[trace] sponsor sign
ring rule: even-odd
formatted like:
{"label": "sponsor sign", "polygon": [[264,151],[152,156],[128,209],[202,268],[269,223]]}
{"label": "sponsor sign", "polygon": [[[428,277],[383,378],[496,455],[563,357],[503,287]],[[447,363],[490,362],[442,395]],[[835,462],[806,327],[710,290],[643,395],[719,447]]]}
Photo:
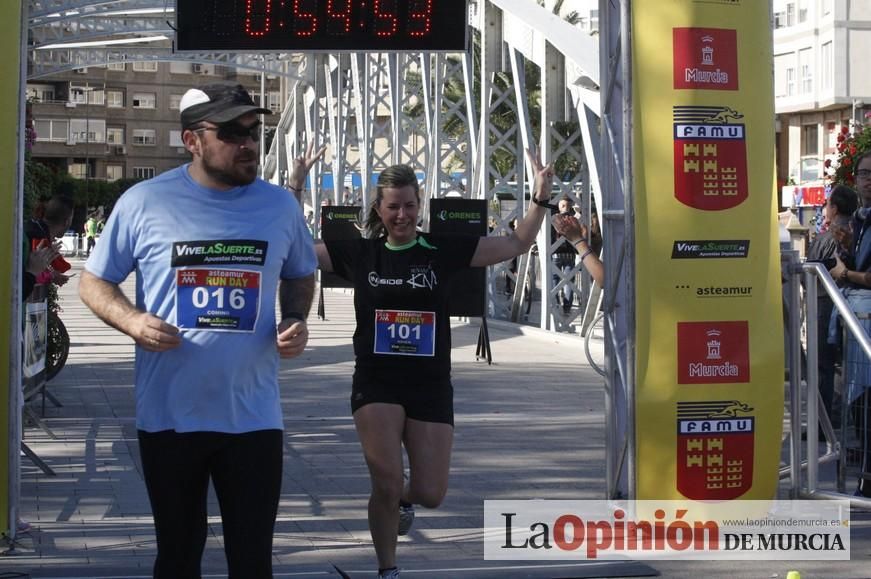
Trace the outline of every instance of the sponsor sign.
{"label": "sponsor sign", "polygon": [[[772,36],[768,3],[743,1],[660,0],[632,3],[632,155],[634,171],[630,178],[635,201],[635,303],[634,418],[635,499],[667,499],[716,496],[728,504],[776,496],[784,404],[782,384],[784,362],[782,304],[774,170],[774,106]],[[706,407],[713,401],[738,401],[753,410],[733,417],[716,416],[723,411]],[[685,416],[686,404],[696,403],[714,416]],[[671,70],[672,80],[663,87],[662,72]],[[680,426],[676,431],[676,408],[681,408]],[[671,52],[662,45],[672,40]]]}
{"label": "sponsor sign", "polygon": [[738,498],[750,488],[752,483],[754,444],[754,419],[751,406],[737,400],[703,402],[677,402],[677,487],[686,498],[697,500],[729,500]]}
{"label": "sponsor sign", "polygon": [[691,28],[673,28],[673,73],[675,89],[738,90],[737,30],[691,27]]}
{"label": "sponsor sign", "polygon": [[[323,206],[321,210],[321,221],[320,228],[321,236],[324,241],[353,240],[361,238],[361,233],[358,228],[361,206]],[[332,272],[326,272],[320,271],[320,282],[322,288],[352,288],[354,284]]]}
{"label": "sponsor sign", "polygon": [[484,517],[484,559],[490,560],[584,561],[626,559],[643,560],[850,560],[850,513],[848,501],[771,501],[755,500],[698,502],[687,500],[593,501],[523,500],[486,500]]}
{"label": "sponsor sign", "polygon": [[747,321],[714,321],[710,322],[677,322],[677,346],[678,384],[686,384],[745,383],[750,381],[749,344],[749,330]]}
{"label": "sponsor sign", "polygon": [[[441,234],[459,234],[483,237],[487,235],[487,204],[485,200],[454,198],[430,199],[430,232]],[[467,271],[459,272],[453,279],[448,304],[448,311],[451,316],[484,316],[486,312],[485,304],[486,268],[469,268]],[[426,282],[427,275],[419,276],[415,283]]]}
{"label": "sponsor sign", "polygon": [[673,110],[674,120],[674,167],[675,197],[684,204],[697,209],[714,211],[731,208],[740,204],[747,198],[748,190],[745,133],[745,125],[736,121],[742,119],[744,115],[729,107],[723,106],[675,106]]}
{"label": "sponsor sign", "polygon": [[749,253],[750,240],[678,240],[674,241],[671,259],[709,259],[732,258],[746,258]]}
{"label": "sponsor sign", "polygon": [[714,298],[718,299],[723,298],[748,298],[753,296],[753,286],[749,285],[718,285],[694,286],[687,284],[675,285],[675,289],[682,290],[691,290],[695,297],[705,299]]}

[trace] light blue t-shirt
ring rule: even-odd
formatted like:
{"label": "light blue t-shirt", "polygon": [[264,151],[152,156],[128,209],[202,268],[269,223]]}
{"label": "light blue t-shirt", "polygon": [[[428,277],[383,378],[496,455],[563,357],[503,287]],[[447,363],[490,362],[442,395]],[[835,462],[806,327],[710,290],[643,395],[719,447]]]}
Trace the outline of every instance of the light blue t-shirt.
{"label": "light blue t-shirt", "polygon": [[295,279],[311,275],[317,266],[313,244],[298,203],[287,191],[258,179],[249,185],[226,191],[210,190],[191,180],[187,164],[130,188],[118,201],[85,268],[99,278],[119,285],[134,269],[137,273],[136,306],[181,328],[182,346],[159,354],[136,348],[135,381],[137,428],[150,432],[173,430],[179,432],[208,431],[234,433],[283,428],[277,376],[279,358],[276,347],[276,296],[279,279]]}

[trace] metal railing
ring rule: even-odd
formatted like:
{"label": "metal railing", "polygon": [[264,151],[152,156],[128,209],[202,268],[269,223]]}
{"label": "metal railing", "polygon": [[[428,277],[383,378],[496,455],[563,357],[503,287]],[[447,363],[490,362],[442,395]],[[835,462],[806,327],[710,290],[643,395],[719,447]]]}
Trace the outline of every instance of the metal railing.
{"label": "metal railing", "polygon": [[[819,281],[839,313],[845,332],[855,339],[867,357],[871,360],[871,340],[847,301],[823,265],[815,262],[800,263],[798,251],[784,251],[780,257],[785,280],[784,293],[786,324],[790,421],[789,444],[789,464],[781,470],[781,478],[790,477],[790,498],[829,499],[849,500],[852,506],[871,510],[871,498],[859,497],[843,492],[818,489],[820,465],[836,461],[845,462],[845,447],[838,439],[820,395],[819,384],[817,335],[820,329],[817,323],[817,298]],[[802,363],[801,325],[803,312],[801,290],[802,277],[804,282],[804,311],[806,334],[806,364]],[[826,452],[820,455],[818,434],[820,427],[825,438]],[[802,366],[806,366],[806,401],[802,397]],[[805,448],[802,448],[802,422],[806,423]],[[805,470],[807,474],[806,486],[802,475]]]}

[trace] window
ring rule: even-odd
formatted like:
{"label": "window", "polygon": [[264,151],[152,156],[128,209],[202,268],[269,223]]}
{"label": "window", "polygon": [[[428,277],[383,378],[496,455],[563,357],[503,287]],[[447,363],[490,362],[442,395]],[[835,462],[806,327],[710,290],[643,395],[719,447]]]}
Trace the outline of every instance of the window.
{"label": "window", "polygon": [[37,135],[37,141],[67,142],[70,138],[69,131],[69,123],[65,120],[35,120],[34,125]]}
{"label": "window", "polygon": [[104,143],[106,136],[105,120],[101,119],[89,119],[70,119],[70,140],[80,144],[87,143]]}
{"label": "window", "polygon": [[169,135],[169,147],[185,147],[181,137],[181,130],[170,130]]}
{"label": "window", "polygon": [[785,20],[786,20],[786,16],[785,12],[781,11],[782,12],[774,12],[774,28],[777,29],[782,28],[786,25]]}
{"label": "window", "polygon": [[133,167],[133,177],[139,179],[149,179],[155,176],[155,167]]}
{"label": "window", "polygon": [[183,96],[179,94],[170,94],[170,102],[169,106],[170,110],[179,110],[180,106],[180,102]]}
{"label": "window", "polygon": [[786,10],[786,26],[788,27],[796,25],[795,16],[795,3],[788,3]]}
{"label": "window", "polygon": [[158,63],[155,61],[144,61],[142,62],[134,62],[132,67],[133,71],[138,72],[156,72],[158,69]]}
{"label": "window", "polygon": [[95,87],[83,85],[71,85],[70,90],[69,101],[75,103],[80,104],[103,105],[105,102],[105,90],[101,87]]}
{"label": "window", "polygon": [[799,62],[801,77],[801,93],[808,94],[813,92],[813,86],[812,61],[813,57],[811,49],[807,48],[799,51]]}
{"label": "window", "polygon": [[798,0],[798,22],[803,23],[807,21],[808,17],[808,4],[809,0]]}
{"label": "window", "polygon": [[108,70],[113,71],[125,71],[126,69],[126,63],[121,62],[123,63],[109,63],[106,67]]}
{"label": "window", "polygon": [[280,115],[282,108],[281,95],[279,91],[271,91],[267,93],[267,107],[275,113]]}
{"label": "window", "polygon": [[152,109],[156,108],[156,93],[133,93],[133,108],[148,109]]}
{"label": "window", "polygon": [[820,65],[821,69],[820,79],[821,89],[826,90],[831,90],[833,87],[833,59],[832,42],[830,41],[821,45]]}
{"label": "window", "polygon": [[795,67],[790,67],[786,69],[786,96],[794,96],[796,93],[795,80],[796,82]]}
{"label": "window", "polygon": [[107,128],[106,136],[107,134],[106,143],[114,145],[124,145],[124,128],[112,127],[113,128]]}
{"label": "window", "polygon": [[38,102],[50,102],[55,99],[54,92],[54,87],[51,85],[27,85],[26,92],[27,99]]}
{"label": "window", "polygon": [[93,176],[88,174],[88,169],[89,165],[82,160],[78,159],[68,165],[68,173],[75,178],[80,179],[85,179]]}
{"label": "window", "polygon": [[124,95],[123,91],[117,90],[108,90],[106,93],[106,103],[107,107],[112,108],[124,108]]}
{"label": "window", "polygon": [[802,127],[803,138],[802,141],[802,156],[817,156],[819,151],[818,146],[818,140],[819,128],[817,124],[809,124]]}
{"label": "window", "polygon": [[123,166],[119,165],[106,165],[106,175],[107,181],[115,181],[123,178]]}
{"label": "window", "polygon": [[132,144],[139,145],[154,146],[156,143],[156,133],[154,129],[134,129],[132,136]]}

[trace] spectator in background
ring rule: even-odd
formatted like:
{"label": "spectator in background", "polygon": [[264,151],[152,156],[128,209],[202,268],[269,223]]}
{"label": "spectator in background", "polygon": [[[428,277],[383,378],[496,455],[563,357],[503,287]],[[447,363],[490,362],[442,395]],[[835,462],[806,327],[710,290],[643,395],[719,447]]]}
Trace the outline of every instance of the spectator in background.
{"label": "spectator in background", "polygon": [[90,255],[91,251],[95,245],[97,236],[101,228],[100,224],[101,220],[98,210],[92,210],[89,214],[84,226],[84,233],[86,240],[86,257]]}
{"label": "spectator in background", "polygon": [[590,274],[592,278],[600,287],[604,287],[604,266],[596,254],[591,247],[587,237],[587,229],[578,219],[573,216],[560,214],[554,220],[554,226],[557,232],[566,238],[567,242],[571,244],[579,253],[579,262]]}
{"label": "spectator in background", "polygon": [[71,266],[60,254],[61,245],[57,240],[69,229],[73,216],[73,203],[71,198],[57,194],[46,202],[38,205],[34,211],[34,217],[24,224],[25,250],[23,257],[24,269],[22,283],[22,299],[28,299],[37,283],[54,283],[62,286],[70,279],[63,273],[69,270]]}
{"label": "spectator in background", "polygon": [[[836,265],[830,271],[831,277],[844,285],[843,294],[866,333],[871,331],[871,235],[866,235],[871,223],[871,150],[855,158],[854,170],[855,182],[863,205],[853,214],[851,251],[847,264],[836,255]],[[866,479],[864,473],[871,471],[871,429],[868,424],[871,419],[871,396],[868,391],[871,386],[871,364],[852,334],[848,332],[844,350],[844,392],[841,403],[852,405],[853,409],[852,415],[856,418],[856,431],[861,441],[862,459],[856,494],[871,498],[871,478]]]}
{"label": "spectator in background", "polygon": [[[807,261],[822,261],[839,256],[843,258],[845,253],[839,241],[844,239],[845,229],[849,232],[849,219],[858,207],[858,196],[854,190],[844,185],[837,185],[832,190],[823,210],[823,223],[824,231],[815,238],[808,251]],[[827,331],[833,308],[833,302],[821,282],[818,282],[817,295],[817,335],[819,390],[827,413],[836,428],[839,422],[833,411],[835,363],[839,362],[838,345],[829,343]]]}
{"label": "spectator in background", "polygon": [[[574,278],[575,259],[577,254],[572,244],[568,241],[563,241],[551,255],[554,271],[552,275],[553,288],[556,288],[560,282],[561,276],[564,280],[564,284],[556,294],[557,301],[562,307],[564,313],[568,314],[571,310],[573,298],[572,282]],[[569,197],[564,196],[558,201],[559,215],[573,218],[572,204]]]}

